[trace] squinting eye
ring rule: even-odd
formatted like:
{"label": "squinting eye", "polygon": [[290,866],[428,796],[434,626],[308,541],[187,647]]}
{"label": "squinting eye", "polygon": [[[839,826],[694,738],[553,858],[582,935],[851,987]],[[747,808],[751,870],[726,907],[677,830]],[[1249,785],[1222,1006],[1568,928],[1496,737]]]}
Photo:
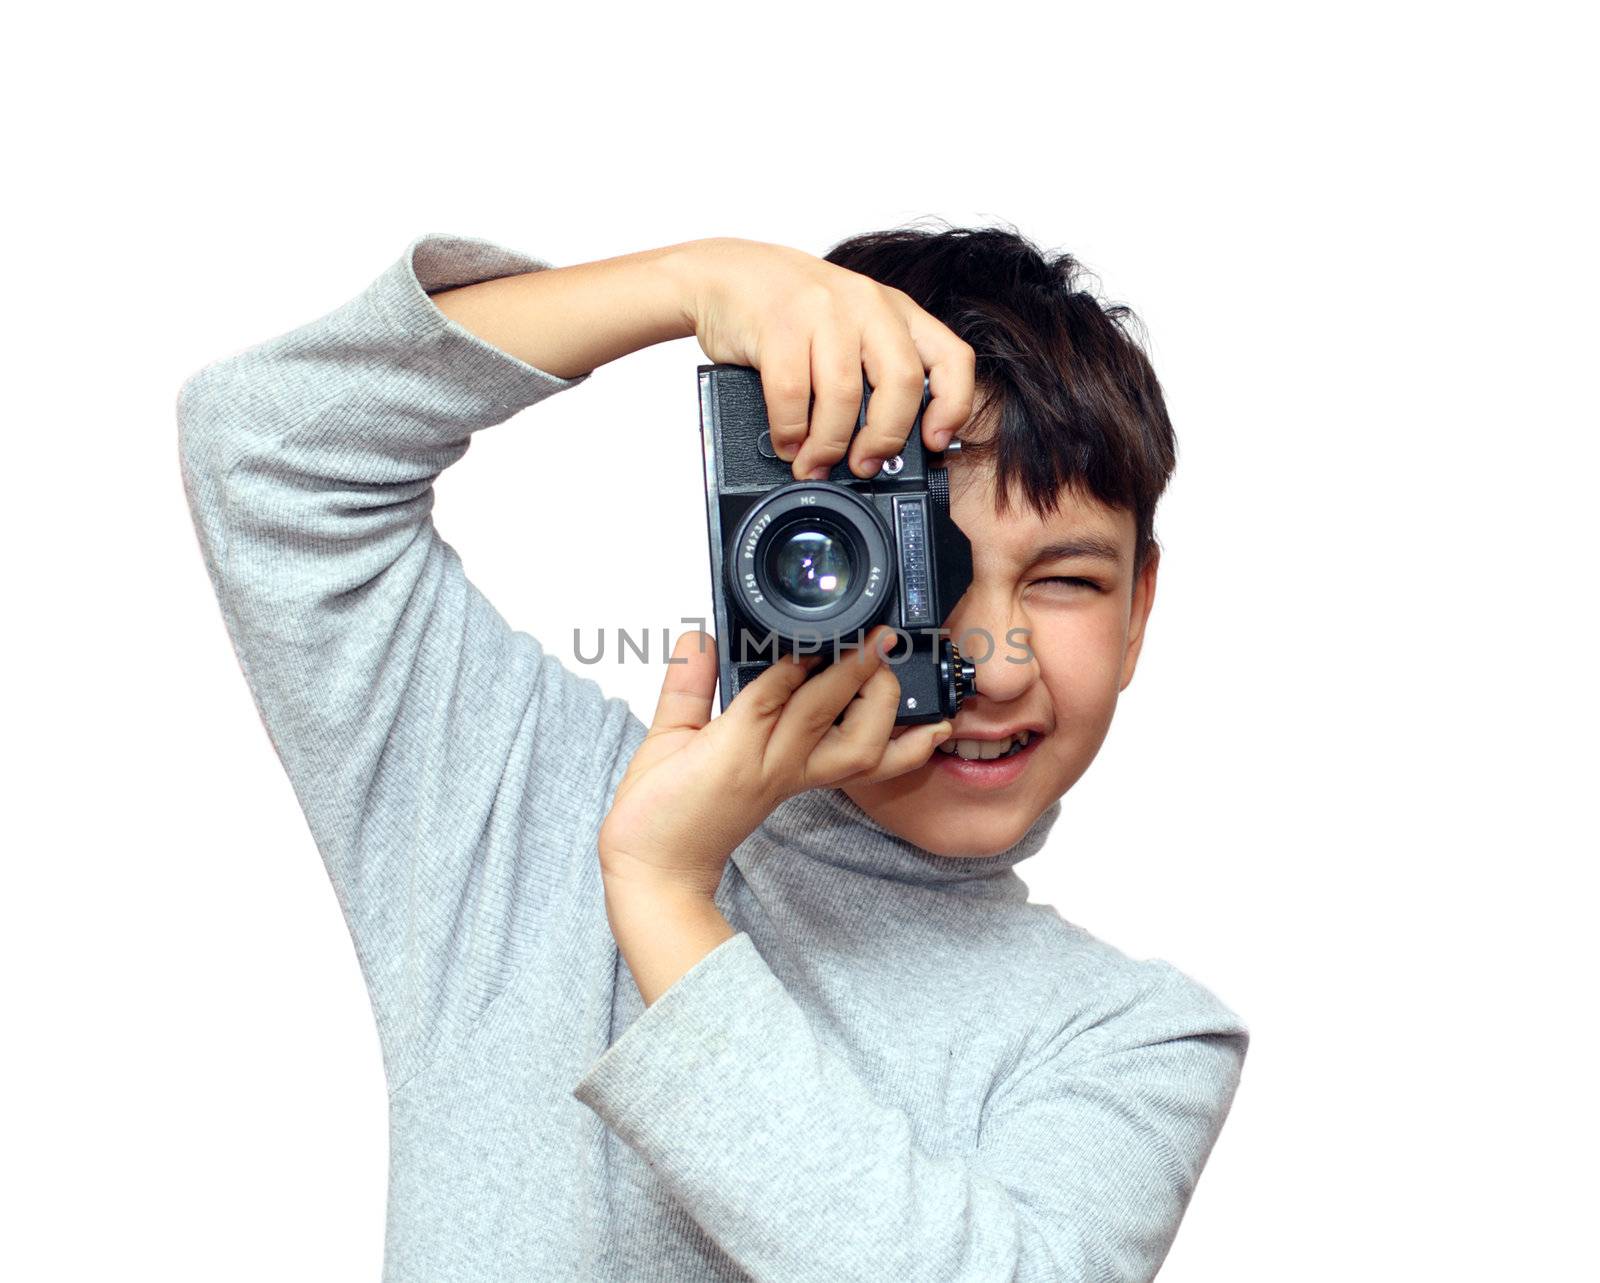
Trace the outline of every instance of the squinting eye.
{"label": "squinting eye", "polygon": [[1055,584],[1099,590],[1099,585],[1093,581],[1080,577],[1049,577],[1034,582],[1046,584]]}

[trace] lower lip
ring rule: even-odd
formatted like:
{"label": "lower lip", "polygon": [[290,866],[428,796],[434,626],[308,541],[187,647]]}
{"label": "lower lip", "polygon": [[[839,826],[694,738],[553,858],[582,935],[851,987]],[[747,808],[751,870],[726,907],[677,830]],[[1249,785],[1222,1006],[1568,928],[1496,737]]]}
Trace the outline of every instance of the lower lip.
{"label": "lower lip", "polygon": [[1022,774],[1042,737],[1035,734],[1024,748],[1009,757],[987,760],[970,760],[935,749],[937,769],[965,785],[982,789],[999,789],[1011,784]]}

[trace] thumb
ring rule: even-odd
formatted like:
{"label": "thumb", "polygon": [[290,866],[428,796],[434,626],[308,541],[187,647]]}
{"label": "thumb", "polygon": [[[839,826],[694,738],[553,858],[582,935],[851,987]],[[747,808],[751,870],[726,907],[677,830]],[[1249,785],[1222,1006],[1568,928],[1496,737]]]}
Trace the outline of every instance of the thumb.
{"label": "thumb", "polygon": [[651,732],[671,730],[698,730],[709,722],[718,676],[717,652],[714,636],[703,631],[689,631],[680,636],[669,659],[660,697],[651,726]]}

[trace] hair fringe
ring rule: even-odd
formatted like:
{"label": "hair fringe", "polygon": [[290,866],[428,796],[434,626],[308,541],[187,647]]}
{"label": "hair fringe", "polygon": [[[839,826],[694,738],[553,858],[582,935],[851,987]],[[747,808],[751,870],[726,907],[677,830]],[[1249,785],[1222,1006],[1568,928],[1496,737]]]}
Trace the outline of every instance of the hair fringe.
{"label": "hair fringe", "polygon": [[994,461],[997,510],[1007,511],[1015,495],[1041,516],[1057,511],[1062,494],[1069,491],[1133,512],[1137,531],[1136,564],[1142,566],[1154,545],[1154,512],[1176,466],[1177,446],[1161,387],[1148,357],[1148,330],[1126,303],[1102,301],[1099,277],[1065,249],[1043,250],[1003,219],[990,226],[958,226],[937,215],[923,215],[899,226],[849,237],[830,248],[824,259],[902,290],[974,348],[977,360],[974,420],[985,428],[980,438],[964,441],[964,456]]}

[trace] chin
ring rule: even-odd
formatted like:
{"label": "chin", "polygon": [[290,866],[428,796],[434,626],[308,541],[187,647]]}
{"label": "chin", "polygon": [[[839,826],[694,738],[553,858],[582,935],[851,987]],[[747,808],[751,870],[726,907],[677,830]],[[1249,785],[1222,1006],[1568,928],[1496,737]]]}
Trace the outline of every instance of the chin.
{"label": "chin", "polygon": [[1003,807],[978,805],[925,789],[895,788],[901,781],[891,780],[879,785],[844,789],[848,796],[876,822],[889,831],[932,854],[953,858],[982,858],[1001,853],[1019,841],[1046,808],[1018,799]]}

